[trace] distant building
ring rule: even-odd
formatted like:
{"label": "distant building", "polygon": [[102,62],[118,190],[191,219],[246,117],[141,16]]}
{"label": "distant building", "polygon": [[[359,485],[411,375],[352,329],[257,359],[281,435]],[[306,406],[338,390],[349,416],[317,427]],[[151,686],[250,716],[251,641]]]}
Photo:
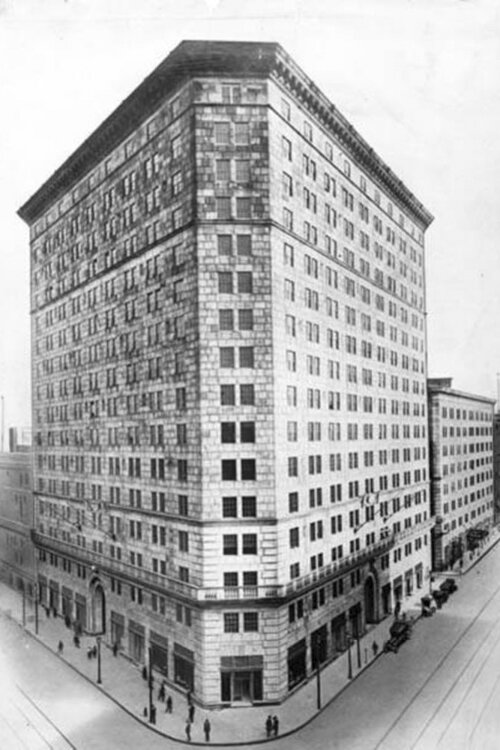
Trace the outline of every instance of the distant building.
{"label": "distant building", "polygon": [[410,605],[429,584],[430,531],[427,422],[424,234],[433,217],[279,45],[271,43],[184,42],[119,106],[19,211],[30,226],[33,345],[33,415],[38,563],[41,598],[91,632],[103,632],[140,664],[151,646],[154,667],[206,705],[282,700],[320,664],[336,658],[353,638],[392,612],[397,602]]}
{"label": "distant building", "polygon": [[428,380],[431,490],[431,506],[435,521],[433,532],[433,569],[438,570],[449,569],[469,551],[476,548],[482,539],[487,536],[494,519],[493,484],[493,416],[494,400],[452,389],[452,378],[432,378]]}
{"label": "distant building", "polygon": [[494,520],[495,524],[500,523],[500,413],[498,412],[494,414],[493,423],[493,461],[494,483]]}
{"label": "distant building", "polygon": [[[34,548],[31,538],[33,523],[32,463],[32,455],[25,443],[21,450],[8,453],[0,453],[0,578],[11,587],[21,591],[25,589],[30,598],[34,593],[35,571]],[[9,430],[9,443],[11,433]]]}
{"label": "distant building", "polygon": [[25,427],[20,428],[16,427],[11,427],[8,432],[9,440],[9,453],[30,452],[32,448],[32,435],[31,428]]}

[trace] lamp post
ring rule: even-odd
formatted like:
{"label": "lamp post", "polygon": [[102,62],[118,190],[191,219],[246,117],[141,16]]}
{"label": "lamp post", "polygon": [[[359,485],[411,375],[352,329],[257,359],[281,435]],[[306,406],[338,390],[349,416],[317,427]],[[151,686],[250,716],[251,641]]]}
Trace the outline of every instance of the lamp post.
{"label": "lamp post", "polygon": [[357,646],[357,658],[358,668],[361,668],[362,665],[361,660],[361,654],[360,643],[359,630],[357,625],[356,628],[356,635],[355,635]]}
{"label": "lamp post", "polygon": [[156,723],[155,718],[155,708],[153,704],[153,684],[152,661],[152,654],[151,645],[148,648],[148,663],[149,667],[148,672],[148,678],[149,700],[149,722],[153,724]]}
{"label": "lamp post", "polygon": [[35,589],[34,593],[35,599],[35,634],[38,635],[39,622],[38,603],[39,605],[38,596],[38,584],[36,581],[35,585]]}
{"label": "lamp post", "polygon": [[101,671],[101,636],[98,635],[96,638],[97,648],[97,684],[102,684]]}
{"label": "lamp post", "polygon": [[347,637],[348,659],[348,680],[352,679],[352,661],[351,652],[352,638],[350,634],[347,634],[346,639]]}
{"label": "lamp post", "polygon": [[23,580],[22,595],[22,619],[23,627],[26,627],[26,595],[25,584]]}
{"label": "lamp post", "polygon": [[319,635],[314,641],[314,656],[315,656],[317,695],[317,707],[319,711],[321,708],[321,667],[319,655],[320,650]]}

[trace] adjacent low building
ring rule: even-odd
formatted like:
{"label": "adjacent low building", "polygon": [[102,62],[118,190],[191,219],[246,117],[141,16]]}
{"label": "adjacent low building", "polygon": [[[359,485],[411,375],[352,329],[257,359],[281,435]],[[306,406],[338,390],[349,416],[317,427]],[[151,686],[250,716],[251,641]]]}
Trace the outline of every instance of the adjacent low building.
{"label": "adjacent low building", "polygon": [[494,520],[493,469],[493,410],[495,401],[488,398],[454,390],[451,378],[430,378],[428,382],[431,488],[431,509],[435,519],[432,549],[434,570],[450,569],[469,552],[476,548],[487,535]]}
{"label": "adjacent low building", "polygon": [[30,599],[34,593],[35,570],[34,565],[34,549],[31,539],[31,532],[33,525],[32,458],[31,452],[25,442],[18,452],[16,440],[9,439],[13,452],[0,453],[0,579],[16,590],[25,591]]}

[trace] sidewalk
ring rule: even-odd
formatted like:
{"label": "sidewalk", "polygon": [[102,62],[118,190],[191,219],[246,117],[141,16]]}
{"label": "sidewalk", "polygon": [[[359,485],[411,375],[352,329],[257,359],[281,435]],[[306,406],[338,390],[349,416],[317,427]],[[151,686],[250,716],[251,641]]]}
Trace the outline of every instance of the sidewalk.
{"label": "sidewalk", "polygon": [[[43,609],[39,606],[39,634],[35,637],[35,620],[32,605],[26,603],[26,630],[54,653],[54,658],[61,658],[111,699],[148,728],[171,739],[186,742],[185,729],[188,711],[185,695],[168,686],[167,691],[173,698],[173,714],[165,714],[165,704],[156,700],[161,677],[155,674],[154,701],[157,711],[156,724],[151,726],[142,714],[149,702],[148,686],[142,675],[142,669],[121,655],[114,657],[111,650],[103,644],[101,650],[101,667],[102,685],[97,685],[97,659],[87,658],[87,647],[95,645],[95,638],[82,635],[80,649],[73,646],[73,632],[66,628],[62,618],[47,617]],[[203,732],[203,722],[208,716],[211,726],[211,744],[232,745],[267,742],[265,727],[266,718],[269,714],[278,716],[281,737],[302,727],[318,715],[318,680],[314,677],[294,692],[283,704],[210,710],[195,707],[194,723],[191,727],[191,744],[206,744]],[[360,639],[359,658],[356,642],[351,647],[352,680],[348,678],[349,665],[347,651],[322,669],[320,677],[321,710],[328,704],[383,652],[383,645],[389,636],[389,628],[393,621],[393,617],[388,617],[373,627]],[[22,600],[19,594],[0,582],[0,609],[18,623],[22,623]],[[493,529],[487,543],[476,551],[474,558],[465,563],[461,573],[464,574],[500,540],[500,531]],[[417,601],[406,607],[407,614],[413,618],[420,616],[420,593]],[[57,655],[57,643],[63,642],[65,648],[61,657]],[[378,656],[374,657],[372,647],[375,640],[378,645]],[[450,576],[449,572],[441,576]]]}
{"label": "sidewalk", "polygon": [[[151,725],[142,715],[149,702],[148,686],[142,675],[142,670],[123,656],[114,657],[111,650],[103,644],[101,650],[101,685],[97,685],[97,659],[88,659],[87,648],[95,645],[95,638],[82,635],[79,649],[73,645],[73,632],[65,627],[62,618],[47,617],[43,609],[39,606],[39,635],[35,636],[34,608],[26,602],[26,631],[52,651],[55,658],[61,658],[124,709],[151,729],[172,739],[186,741],[185,728],[188,711],[185,695],[166,687],[173,700],[173,714],[165,714],[165,704],[156,700],[161,677],[155,674],[154,701],[157,710],[156,725]],[[206,744],[203,732],[203,722],[207,716],[211,724],[211,744],[233,745],[272,741],[266,739],[265,722],[269,714],[278,716],[281,737],[305,725],[317,715],[317,680],[314,676],[309,682],[299,688],[282,705],[249,706],[237,708],[205,710],[196,706],[194,722],[191,728],[191,744]],[[320,677],[321,689],[321,707],[323,708],[352,681],[348,676],[348,656],[347,651],[322,669]],[[372,628],[360,641],[359,653],[361,666],[358,665],[358,656],[356,642],[351,647],[352,680],[374,660],[372,646],[375,640],[381,654],[393,618],[388,618]],[[22,624],[22,599],[19,593],[0,583],[0,609],[18,623]],[[61,657],[56,654],[59,641],[63,642],[65,648]]]}

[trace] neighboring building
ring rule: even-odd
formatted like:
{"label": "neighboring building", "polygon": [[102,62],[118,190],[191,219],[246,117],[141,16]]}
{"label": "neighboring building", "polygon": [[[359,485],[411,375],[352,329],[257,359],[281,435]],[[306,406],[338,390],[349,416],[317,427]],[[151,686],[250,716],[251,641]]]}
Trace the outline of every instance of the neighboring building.
{"label": "neighboring building", "polygon": [[494,523],[497,524],[500,522],[500,413],[498,412],[493,415],[493,477],[494,499]]}
{"label": "neighboring building", "polygon": [[435,522],[433,533],[433,570],[449,569],[469,551],[475,549],[483,538],[487,536],[494,517],[493,488],[493,418],[494,400],[452,389],[452,378],[430,378],[428,382],[431,489],[431,507]]}
{"label": "neighboring building", "polygon": [[8,430],[9,442],[9,449],[10,453],[21,452],[31,452],[32,448],[32,440],[31,429],[27,427],[19,428],[13,427]]}
{"label": "neighboring building", "polygon": [[31,538],[33,522],[32,459],[31,452],[24,451],[25,445],[20,452],[0,453],[0,579],[12,587],[20,591],[24,589],[30,598],[34,595],[35,567],[34,555],[35,551]]}
{"label": "neighboring building", "polygon": [[31,230],[36,532],[42,597],[93,632],[103,630],[137,662],[145,661],[150,644],[154,663],[173,682],[191,688],[204,705],[281,700],[316,667],[346,649],[349,635],[358,635],[392,611],[396,599],[409,603],[430,580],[430,529],[427,439],[424,232],[433,218],[277,43],[183,42],[101,125],[19,211]]}

